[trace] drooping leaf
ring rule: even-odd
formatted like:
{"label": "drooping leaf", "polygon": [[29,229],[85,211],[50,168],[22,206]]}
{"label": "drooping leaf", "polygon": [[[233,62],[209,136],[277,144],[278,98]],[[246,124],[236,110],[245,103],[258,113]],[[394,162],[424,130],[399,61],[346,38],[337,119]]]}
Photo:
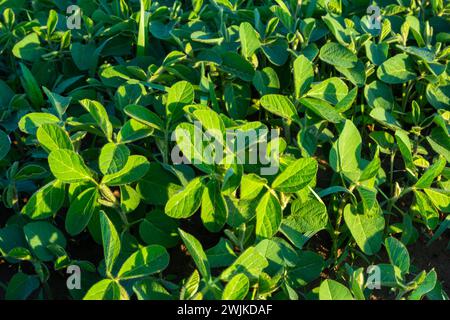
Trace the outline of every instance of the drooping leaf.
{"label": "drooping leaf", "polygon": [[210,266],[206,255],[201,244],[195,237],[190,234],[179,229],[180,236],[192,257],[201,275],[207,280],[209,280],[211,276]]}
{"label": "drooping leaf", "polygon": [[99,194],[96,188],[89,188],[80,193],[72,202],[67,213],[65,223],[65,227],[67,231],[70,235],[74,236],[82,232],[86,228],[89,223],[91,218],[99,209],[99,204],[98,202]]}
{"label": "drooping leaf", "polygon": [[106,268],[107,273],[111,273],[113,268],[121,249],[121,244],[119,236],[113,224],[108,217],[104,211],[100,211],[100,220],[101,234],[103,246]]}

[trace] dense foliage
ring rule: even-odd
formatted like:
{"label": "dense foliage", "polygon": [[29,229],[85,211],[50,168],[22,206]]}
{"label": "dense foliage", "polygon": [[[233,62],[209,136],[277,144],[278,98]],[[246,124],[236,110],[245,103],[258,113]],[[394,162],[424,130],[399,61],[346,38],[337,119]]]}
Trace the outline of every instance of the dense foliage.
{"label": "dense foliage", "polygon": [[[0,2],[0,192],[0,295],[7,299],[419,299],[448,299],[444,289],[450,278],[442,278],[439,270],[448,269],[450,212],[450,137],[449,3],[442,0],[389,0],[372,3],[368,1],[226,0],[159,1],[141,0],[4,0]],[[251,155],[258,143],[249,139],[226,153],[226,161],[205,161],[201,142],[192,138],[196,134],[223,145],[229,132],[237,136],[263,129],[276,131],[255,163],[236,161],[242,156]],[[415,265],[416,258],[438,244],[446,265]],[[280,169],[267,175],[268,160],[274,161]],[[76,11],[66,12],[72,3],[82,8],[80,17]],[[77,287],[77,270],[82,284]],[[219,152],[213,149],[208,160]]]}

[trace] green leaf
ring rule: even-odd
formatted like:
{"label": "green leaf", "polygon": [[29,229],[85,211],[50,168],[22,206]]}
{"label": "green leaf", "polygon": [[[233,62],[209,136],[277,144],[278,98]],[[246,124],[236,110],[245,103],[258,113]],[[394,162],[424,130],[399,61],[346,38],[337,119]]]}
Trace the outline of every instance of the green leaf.
{"label": "green leaf", "polygon": [[385,243],[386,248],[389,258],[391,264],[399,268],[403,274],[409,273],[410,263],[410,259],[408,251],[406,247],[398,240],[392,237],[388,237],[390,238],[386,238]]}
{"label": "green leaf", "polygon": [[219,242],[213,247],[205,251],[211,268],[227,267],[232,264],[237,257],[232,244],[229,240],[225,240],[224,238],[220,238]]}
{"label": "green leaf", "polygon": [[282,95],[274,94],[270,94],[262,97],[260,101],[263,108],[272,113],[283,118],[290,120],[298,119],[297,111],[295,107],[288,97]]}
{"label": "green leaf", "polygon": [[160,117],[148,109],[144,107],[137,105],[129,105],[124,108],[124,112],[130,117],[152,128],[162,131],[164,130],[164,125],[163,121],[159,118]]}
{"label": "green leaf", "polygon": [[301,55],[295,59],[293,63],[294,82],[295,88],[295,94],[297,99],[303,96],[309,89],[311,85],[314,80],[314,73],[313,66],[310,60],[303,55]]}
{"label": "green leaf", "polygon": [[70,50],[72,59],[77,68],[82,71],[86,71],[92,69],[96,67],[98,63],[99,53],[96,47],[95,43],[91,42],[86,44],[83,44],[79,42],[76,42],[71,44]]}
{"label": "green leaf", "polygon": [[36,79],[33,74],[24,64],[20,63],[20,67],[23,75],[21,78],[22,87],[23,86],[28,97],[35,108],[38,108],[44,105],[44,99],[42,93],[42,92]]}
{"label": "green leaf", "polygon": [[83,298],[83,300],[120,300],[126,293],[124,288],[120,286],[120,285],[117,281],[109,279],[103,279],[92,286],[87,292]]}
{"label": "green leaf", "polygon": [[157,245],[151,245],[140,249],[136,252],[131,255],[123,264],[117,276],[121,279],[132,279],[149,276],[149,275],[160,272],[168,266],[169,262],[169,255],[164,247]]}
{"label": "green leaf", "polygon": [[374,64],[378,66],[380,65],[387,59],[388,55],[389,48],[389,44],[384,42],[378,44],[371,41],[367,41],[365,44],[366,54],[370,61]]}
{"label": "green leaf", "polygon": [[[190,123],[180,123],[175,130],[175,138],[177,146],[182,153],[182,156],[188,160],[205,173],[211,173],[215,171],[215,156],[210,154],[213,152],[204,152],[207,146],[205,143],[206,138],[205,138],[202,130],[197,126]],[[177,156],[182,157],[178,154],[174,154],[175,148],[172,152],[172,156]]]}
{"label": "green leaf", "polygon": [[135,189],[128,185],[124,185],[120,186],[120,207],[122,211],[126,214],[130,213],[137,209],[140,203],[141,198],[139,194]]}
{"label": "green leaf", "polygon": [[415,201],[413,209],[421,215],[426,225],[429,229],[434,230],[437,226],[439,222],[439,214],[433,206],[430,200],[422,191],[414,190],[415,197]]}
{"label": "green leaf", "polygon": [[370,107],[374,108],[381,108],[387,110],[392,110],[394,106],[394,96],[391,87],[384,83],[380,81],[376,80],[365,86],[364,90],[364,94],[366,101]]}
{"label": "green leaf", "polygon": [[269,191],[267,191],[260,201],[256,209],[256,236],[263,238],[271,238],[278,230],[280,226],[282,218],[282,211],[280,203],[276,196]]}
{"label": "green leaf", "polygon": [[347,96],[348,92],[348,88],[346,84],[340,79],[336,77],[332,77],[320,82],[312,85],[311,89],[307,92],[307,96],[313,98],[323,100],[331,104],[336,104]]}
{"label": "green leaf", "polygon": [[9,252],[6,256],[9,258],[16,259],[22,261],[31,261],[34,259],[33,258],[29,250],[25,248],[21,247],[16,247],[10,251]]}
{"label": "green leaf", "polygon": [[435,206],[441,211],[446,213],[450,213],[450,192],[448,191],[433,189],[426,188],[424,190],[428,197],[430,199],[434,206]]}
{"label": "green leaf", "polygon": [[273,181],[272,186],[276,191],[291,193],[299,191],[309,185],[315,178],[317,173],[318,167],[317,161],[312,158],[303,158],[293,162]]}
{"label": "green leaf", "polygon": [[262,272],[268,265],[268,260],[258,252],[255,247],[249,247],[236,259],[234,263],[225,270],[224,270],[220,276],[220,279],[224,281],[230,281],[235,276],[239,274],[244,274],[250,281],[257,280]]}
{"label": "green leaf", "polygon": [[64,97],[53,92],[52,92],[45,87],[43,87],[43,89],[49,100],[52,106],[54,111],[58,114],[59,118],[62,119],[72,100],[72,97]]}
{"label": "green leaf", "polygon": [[415,171],[415,167],[412,156],[412,148],[410,140],[408,136],[408,133],[402,130],[397,130],[395,133],[395,137],[397,144],[398,147],[402,155],[403,159],[405,163],[405,167],[409,169],[414,172]]}
{"label": "green leaf", "polygon": [[194,100],[194,88],[189,82],[185,81],[180,81],[173,85],[169,90],[166,105],[167,103],[167,112],[169,116],[175,114],[178,118],[178,115],[182,112],[182,108],[187,105],[192,104]]}
{"label": "green leaf", "polygon": [[326,102],[321,100],[309,98],[300,98],[299,102],[314,113],[323,119],[333,123],[338,123],[344,120],[345,118],[341,116],[337,110]]}
{"label": "green leaf", "polygon": [[0,132],[0,160],[1,160],[6,157],[10,149],[11,143],[9,136],[4,132],[1,129]]}
{"label": "green leaf", "polygon": [[98,204],[99,194],[96,187],[86,189],[82,192],[76,196],[76,198],[72,200],[66,217],[65,224],[66,231],[73,236],[77,235],[83,231],[86,228],[90,221],[92,216],[99,210],[99,202]]}
{"label": "green leaf", "polygon": [[50,217],[55,216],[64,203],[65,195],[65,187],[60,181],[56,180],[51,182],[44,186],[32,195],[28,202],[22,209],[21,213],[26,215],[35,220],[40,219],[46,219]]}
{"label": "green leaf", "polygon": [[56,124],[44,124],[39,127],[37,131],[36,136],[39,142],[46,150],[50,152],[54,150],[61,149],[74,150],[73,145],[67,132],[62,128]]}
{"label": "green leaf", "polygon": [[173,300],[173,297],[158,280],[150,279],[143,279],[145,280],[140,280],[136,282],[133,286],[133,290],[139,300]]}
{"label": "green leaf", "polygon": [[265,239],[259,242],[255,247],[259,253],[267,259],[269,263],[268,267],[264,269],[264,272],[271,274],[277,274],[283,270],[290,268],[295,267],[298,261],[298,256],[294,249],[285,241],[282,239],[276,237],[271,239]]}
{"label": "green leaf", "polygon": [[201,218],[204,225],[208,231],[213,232],[219,232],[224,226],[227,220],[228,213],[226,203],[224,198],[220,191],[219,183],[215,180],[210,180],[207,184],[203,191],[201,207]]}
{"label": "green leaf", "polygon": [[[27,243],[25,238],[24,233],[21,227],[15,224],[10,224],[0,229],[0,254],[3,256],[7,256],[9,252],[11,252],[14,248],[21,247],[27,247]],[[10,261],[7,259],[8,263]]]}
{"label": "green leaf", "polygon": [[254,29],[251,24],[247,22],[242,22],[239,28],[239,37],[241,41],[241,45],[242,51],[243,56],[247,58],[251,57],[255,52],[256,50],[260,48],[260,43],[259,38],[257,33]]}
{"label": "green leaf", "polygon": [[129,143],[146,138],[152,135],[154,131],[153,129],[133,119],[131,119],[125,123],[119,132],[117,136],[117,143]]}
{"label": "green leaf", "polygon": [[382,108],[378,107],[376,107],[370,112],[370,116],[377,121],[388,128],[395,130],[401,129],[401,125],[399,121],[390,113],[386,110]]}
{"label": "green leaf", "polygon": [[178,192],[182,188],[177,178],[166,170],[162,166],[156,162],[152,162],[146,175],[138,181],[136,189],[145,203],[156,205],[164,206],[170,198]]}
{"label": "green leaf", "polygon": [[111,186],[118,186],[128,184],[130,184],[139,180],[146,175],[147,171],[149,170],[150,164],[146,158],[146,157],[139,155],[133,155],[128,157],[127,161],[123,168],[118,171],[117,172],[105,175],[102,180],[102,183]]}
{"label": "green leaf", "polygon": [[183,300],[193,299],[194,296],[198,291],[201,279],[199,273],[196,268],[193,273],[191,275],[185,282],[183,286],[180,291],[180,299]]}
{"label": "green leaf", "polygon": [[184,231],[180,229],[178,229],[180,235],[188,251],[191,255],[201,275],[208,281],[211,277],[210,266],[206,255],[203,249],[201,244],[195,237]]}
{"label": "green leaf", "polygon": [[401,84],[411,80],[416,79],[417,75],[414,69],[413,64],[413,60],[406,54],[402,53],[395,56],[385,61],[382,65],[378,67],[377,73],[377,77],[382,81],[389,84]]}
{"label": "green leaf", "polygon": [[148,42],[149,34],[148,36],[149,29],[149,25],[150,13],[148,12],[145,4],[150,2],[144,0],[140,0],[140,5],[139,26],[139,30],[137,42],[137,55],[138,57],[145,56],[148,54],[148,46],[149,40]]}
{"label": "green leaf", "polygon": [[347,68],[336,66],[336,70],[337,70],[341,73],[353,84],[358,87],[364,87],[364,86],[366,82],[366,69],[364,63],[360,60],[358,60],[355,66],[351,68]]}
{"label": "green leaf", "polygon": [[444,169],[446,165],[446,160],[441,156],[432,166],[427,169],[427,170],[416,183],[415,186],[416,189],[422,189],[430,187],[436,177],[438,177]]}
{"label": "green leaf", "polygon": [[65,248],[66,244],[66,240],[64,236],[61,231],[51,224],[47,222],[35,222],[29,223],[23,227],[24,234],[27,241],[34,255],[39,259],[43,261],[52,261],[55,257],[52,253],[47,247],[52,244],[58,245],[61,247]]}
{"label": "green leaf", "polygon": [[376,177],[381,167],[381,161],[379,157],[379,154],[378,149],[376,153],[374,156],[372,161],[365,167],[360,176],[359,181],[365,181],[373,178]]}
{"label": "green leaf", "polygon": [[179,219],[182,218],[187,218],[193,215],[197,211],[201,204],[204,187],[202,178],[198,177],[189,182],[190,183],[180,191],[172,196],[167,203],[165,207],[165,212],[168,216]]}
{"label": "green leaf", "polygon": [[[205,110],[194,110],[193,114],[196,119],[200,121],[205,131],[212,135],[218,139],[222,138],[225,131],[225,125],[223,121],[219,115],[215,112],[211,110],[207,109]],[[221,142],[221,140],[218,141]]]}
{"label": "green leaf", "polygon": [[414,289],[410,295],[409,294],[408,300],[419,300],[425,295],[434,289],[436,285],[437,281],[437,274],[436,272],[433,268],[431,271],[427,273],[426,277],[423,280],[418,286],[418,287]]}
{"label": "green leaf", "polygon": [[434,108],[439,109],[447,109],[448,111],[448,106],[450,98],[450,85],[444,85],[438,86],[432,83],[427,84],[426,92],[426,96],[427,100]]}
{"label": "green leaf", "polygon": [[59,119],[55,115],[47,113],[28,113],[21,118],[18,125],[20,130],[25,133],[35,135],[39,127],[44,124],[54,124],[59,123]]}
{"label": "green leaf", "polygon": [[107,139],[111,142],[112,140],[113,128],[111,123],[107,112],[103,105],[96,101],[85,99],[79,102],[89,113],[97,125],[102,131]]}
{"label": "green leaf", "polygon": [[351,68],[355,66],[358,60],[356,56],[352,51],[340,44],[333,42],[329,42],[323,46],[320,50],[319,58],[323,61],[336,67]]}
{"label": "green leaf", "polygon": [[229,73],[239,78],[244,81],[251,82],[253,79],[255,71],[252,65],[246,60],[236,52],[224,52],[221,56],[223,61],[219,67],[224,71]]}
{"label": "green leaf", "polygon": [[90,180],[92,180],[91,174],[80,155],[71,150],[63,149],[59,149],[52,151],[49,155],[48,160],[51,171],[55,177],[63,182],[70,183],[80,182]]}
{"label": "green leaf", "polygon": [[34,32],[32,32],[14,45],[12,52],[17,58],[32,62],[37,61],[45,52],[45,48],[41,47],[38,35]]}
{"label": "green leaf", "polygon": [[100,211],[100,222],[102,239],[106,268],[107,273],[110,274],[113,269],[114,264],[116,261],[121,249],[121,245],[119,236],[113,224],[105,213],[104,211]]}
{"label": "green leaf", "polygon": [[40,283],[38,277],[35,275],[28,275],[22,272],[18,272],[11,278],[6,289],[5,300],[26,300],[35,290],[39,288]]}
{"label": "green leaf", "polygon": [[[270,67],[267,67],[263,69],[256,71],[252,82],[255,88],[257,89],[261,96],[268,94],[273,94],[277,93],[280,88],[280,81],[278,76],[274,69]],[[237,114],[243,113],[241,104],[238,104],[238,101],[240,101],[239,97],[234,98],[235,103],[234,104]],[[236,89],[236,84],[232,84],[232,85],[225,87],[233,89],[233,95],[235,95]],[[245,88],[247,87],[242,86],[238,86],[237,89]],[[232,90],[228,89],[228,93]],[[247,110],[244,115],[245,117]],[[242,89],[238,91],[243,91]],[[229,110],[232,108],[228,108]]]}
{"label": "green leaf", "polygon": [[237,275],[233,277],[230,281],[225,287],[222,296],[222,300],[244,300],[249,291],[250,283],[249,284],[249,279],[243,274],[237,274]]}
{"label": "green leaf", "polygon": [[305,286],[319,277],[321,273],[325,266],[325,262],[323,258],[318,254],[314,252],[310,251],[300,251],[298,254],[298,261],[295,267],[289,270],[288,273],[289,279],[295,282],[295,284],[301,286]]}
{"label": "green leaf", "polygon": [[329,158],[330,165],[335,172],[341,172],[345,175],[353,176],[355,172],[359,172],[360,168],[361,152],[361,148],[362,140],[359,131],[351,120],[346,120],[343,129],[340,134],[339,137],[333,145],[330,151]]}
{"label": "green leaf", "polygon": [[340,283],[334,280],[328,279],[322,282],[319,289],[319,299],[322,300],[354,300],[354,299],[349,289]]}
{"label": "green leaf", "polygon": [[116,173],[123,169],[127,162],[130,154],[130,150],[126,145],[120,144],[116,144],[111,142],[104,145],[100,151],[99,162],[99,168],[101,172],[105,175]]}
{"label": "green leaf", "polygon": [[349,203],[344,210],[344,216],[345,222],[360,249],[366,254],[371,255],[375,254],[380,250],[383,239],[383,233],[385,225],[385,221],[380,209],[376,204],[370,211],[366,210],[360,205],[357,208]]}
{"label": "green leaf", "polygon": [[444,156],[448,163],[449,161],[450,163],[450,138],[447,131],[440,127],[436,127],[431,130],[431,134],[428,136],[426,138],[428,142],[432,148],[435,152]]}
{"label": "green leaf", "polygon": [[161,245],[167,248],[173,247],[177,245],[179,238],[177,230],[178,226],[177,220],[171,218],[166,215],[162,211],[158,210],[153,210],[147,214],[144,220],[140,223],[139,228],[139,234],[142,239],[145,243],[149,245],[156,244]]}
{"label": "green leaf", "polygon": [[281,66],[285,64],[289,56],[288,53],[288,49],[289,45],[286,39],[280,38],[275,38],[277,39],[267,42],[261,47],[264,54],[269,60],[273,64],[277,66]]}
{"label": "green leaf", "polygon": [[326,228],[328,221],[328,216],[326,206],[322,203],[317,200],[312,199],[305,201],[301,201],[301,199],[292,202],[291,209],[291,214],[282,222],[291,225],[295,225],[295,229],[303,233],[312,232],[317,232]]}

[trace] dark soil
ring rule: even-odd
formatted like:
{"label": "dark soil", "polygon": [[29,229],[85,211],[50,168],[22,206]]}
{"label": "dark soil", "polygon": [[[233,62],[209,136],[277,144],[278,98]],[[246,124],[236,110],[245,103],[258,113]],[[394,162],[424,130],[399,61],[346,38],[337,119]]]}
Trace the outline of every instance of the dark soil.
{"label": "dark soil", "polygon": [[423,239],[419,239],[415,244],[408,246],[408,248],[411,258],[411,264],[422,270],[430,271],[434,267],[438,276],[438,280],[442,282],[444,290],[448,293],[450,293],[450,251],[447,247],[450,240],[450,233],[446,232],[442,237],[434,242],[429,246],[425,245],[427,241]]}

